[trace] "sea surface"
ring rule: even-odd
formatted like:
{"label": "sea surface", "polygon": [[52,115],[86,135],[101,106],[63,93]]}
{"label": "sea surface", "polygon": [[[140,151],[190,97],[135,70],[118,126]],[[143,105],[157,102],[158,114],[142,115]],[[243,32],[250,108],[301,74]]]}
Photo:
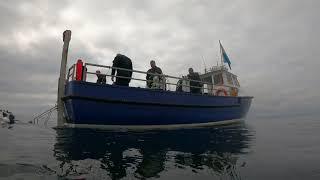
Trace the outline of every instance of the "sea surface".
{"label": "sea surface", "polygon": [[92,129],[54,129],[50,126],[41,124],[34,125],[20,121],[12,125],[0,125],[0,179],[30,179],[34,180],[41,179],[167,179],[171,180],[182,179],[250,179],[254,180],[261,179],[282,179],[293,180],[297,179],[320,180],[320,123],[318,118],[257,118],[249,117],[242,123],[225,126],[219,126],[207,128],[171,130],[135,131],[111,131]]}

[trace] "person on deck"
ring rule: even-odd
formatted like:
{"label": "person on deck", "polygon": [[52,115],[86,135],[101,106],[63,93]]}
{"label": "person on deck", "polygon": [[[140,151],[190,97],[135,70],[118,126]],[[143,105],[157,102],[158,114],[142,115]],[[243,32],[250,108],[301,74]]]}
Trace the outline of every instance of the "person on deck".
{"label": "person on deck", "polygon": [[201,82],[197,82],[197,81],[201,81],[199,73],[194,72],[193,69],[194,68],[189,68],[189,72],[188,76],[187,76],[190,81],[190,91],[191,93],[200,94],[201,92],[202,84]]}
{"label": "person on deck", "polygon": [[100,70],[98,70],[96,71],[97,79],[97,83],[100,84],[106,84],[106,75],[101,74]]}
{"label": "person on deck", "polygon": [[[147,79],[147,87],[150,88],[152,87],[154,77],[156,76],[154,75],[153,74],[160,74],[158,75],[162,74],[162,70],[158,67],[157,68],[156,64],[154,60],[151,60],[150,62],[151,70],[150,68],[147,72],[146,81]],[[161,80],[161,77],[158,78]],[[152,73],[152,74],[148,74],[151,73]]]}
{"label": "person on deck", "polygon": [[[111,67],[127,69],[129,70],[112,69],[112,71],[111,76],[112,74],[111,80],[114,81],[114,76],[117,71],[116,76],[123,76],[121,77],[116,77],[116,81],[113,83],[116,85],[125,86],[129,86],[130,80],[131,82],[132,70],[132,63],[131,59],[126,56],[121,54],[117,54],[113,61],[113,66]],[[122,78],[122,77],[126,77],[127,78]]]}

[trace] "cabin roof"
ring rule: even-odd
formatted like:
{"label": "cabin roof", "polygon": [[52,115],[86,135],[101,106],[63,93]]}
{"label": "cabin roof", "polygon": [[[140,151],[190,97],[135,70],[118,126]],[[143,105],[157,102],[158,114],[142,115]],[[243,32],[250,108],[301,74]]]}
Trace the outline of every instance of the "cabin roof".
{"label": "cabin roof", "polygon": [[216,74],[224,72],[228,74],[232,74],[231,75],[236,77],[238,76],[228,71],[228,69],[224,66],[215,66],[211,68],[203,74],[199,75],[203,77],[204,76],[211,76],[212,74]]}

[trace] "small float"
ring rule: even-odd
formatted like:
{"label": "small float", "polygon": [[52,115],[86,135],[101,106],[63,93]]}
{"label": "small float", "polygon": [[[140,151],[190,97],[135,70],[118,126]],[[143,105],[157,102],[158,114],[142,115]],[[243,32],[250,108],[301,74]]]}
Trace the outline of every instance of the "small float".
{"label": "small float", "polygon": [[[133,74],[131,83],[129,87],[114,85],[110,83],[99,84],[94,81],[94,77],[97,75],[96,70],[107,71],[112,69],[122,69],[104,65],[94,64],[80,60],[75,64],[70,67],[68,72],[66,68],[69,42],[71,38],[71,31],[67,30],[63,35],[64,44],[63,48],[58,93],[58,126],[79,127],[106,128],[159,128],[204,126],[233,123],[240,121],[244,119],[248,111],[253,97],[249,96],[239,96],[240,85],[236,75],[232,74],[223,64],[209,69],[200,75],[202,87],[201,88],[201,93],[197,94],[190,93],[190,80],[185,77],[176,77],[163,74],[161,77],[166,80],[161,83],[164,85],[157,88],[134,87],[134,81],[146,83],[144,78],[147,72],[135,70],[130,70]],[[171,86],[182,86],[181,91],[177,91]],[[112,75],[109,73],[101,74],[107,77]],[[222,48],[222,56],[226,56],[224,51]]]}

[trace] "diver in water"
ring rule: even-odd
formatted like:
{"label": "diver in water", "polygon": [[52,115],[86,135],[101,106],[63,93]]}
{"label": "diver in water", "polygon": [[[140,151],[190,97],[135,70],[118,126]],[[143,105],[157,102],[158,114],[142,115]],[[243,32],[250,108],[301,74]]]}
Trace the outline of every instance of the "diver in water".
{"label": "diver in water", "polygon": [[9,115],[9,124],[14,124],[15,123],[14,118],[15,120],[15,116],[11,113]]}
{"label": "diver in water", "polygon": [[1,124],[14,124],[15,122],[15,117],[11,112],[7,111],[2,111],[1,113],[0,120]]}

